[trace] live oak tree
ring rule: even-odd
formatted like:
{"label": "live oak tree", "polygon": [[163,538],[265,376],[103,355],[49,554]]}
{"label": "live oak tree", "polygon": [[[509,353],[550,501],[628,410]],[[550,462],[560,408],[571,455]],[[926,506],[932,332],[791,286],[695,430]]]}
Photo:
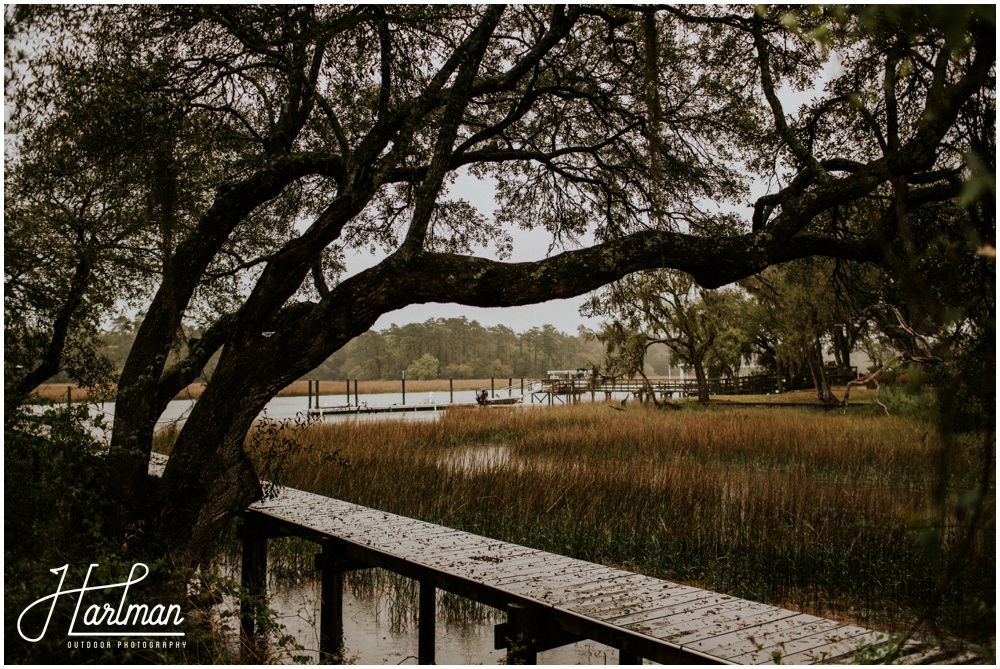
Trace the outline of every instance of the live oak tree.
{"label": "live oak tree", "polygon": [[706,360],[719,333],[738,323],[730,319],[738,316],[734,307],[739,299],[738,292],[731,290],[712,291],[699,288],[687,274],[669,270],[636,273],[613,284],[587,306],[588,314],[613,318],[602,337],[611,356],[636,361],[626,365],[630,372],[641,373],[646,351],[655,344],[664,344],[671,350],[673,361],[687,365],[694,371],[700,403],[710,401]]}
{"label": "live oak tree", "polygon": [[819,259],[805,259],[778,267],[774,267],[742,283],[752,294],[758,315],[758,327],[777,363],[781,363],[797,372],[804,368],[808,369],[820,402],[833,405],[839,401],[833,392],[826,372],[825,353],[828,341],[837,330],[842,330],[845,320],[851,323],[853,319],[844,317],[833,288],[832,264]]}
{"label": "live oak tree", "polygon": [[[19,178],[45,181],[46,150],[84,170],[98,187],[83,236],[55,267],[53,285],[72,285],[73,260],[89,243],[116,249],[114,260],[86,278],[83,291],[111,297],[103,306],[62,293],[27,330],[59,347],[61,314],[123,308],[109,278],[132,279],[145,308],[134,345],[117,382],[117,414],[110,448],[117,472],[108,489],[147,531],[178,555],[201,557],[223,521],[262,493],[243,440],[255,417],[274,394],[372,326],[380,315],[412,303],[444,302],[499,308],[579,295],[639,270],[668,267],[688,273],[704,288],[719,287],[786,261],[818,254],[853,261],[877,261],[920,220],[914,212],[959,196],[977,164],[992,164],[955,128],[992,98],[995,33],[991,11],[910,7],[889,11],[597,6],[285,6],[16,8],[8,16],[5,52],[10,120],[7,166]],[[219,356],[210,384],[187,419],[159,488],[153,493],[145,473],[156,419],[176,392],[198,376],[214,354]],[[505,262],[516,226],[546,229],[564,251],[534,262]],[[458,175],[495,182],[498,211],[484,217],[455,192]],[[340,274],[344,252],[373,246],[387,254],[381,263],[350,276]],[[845,226],[836,211],[848,203],[864,203],[871,211],[863,226]],[[43,240],[58,216],[19,202]],[[794,115],[783,106],[787,90],[820,88]],[[142,225],[105,228],[103,215],[116,212]],[[749,201],[750,182],[770,183],[767,194]],[[726,213],[736,205],[750,206],[749,219]],[[839,54],[839,69],[824,69],[828,52]],[[184,335],[189,323],[202,328],[197,340]],[[11,382],[31,385],[12,369]]]}

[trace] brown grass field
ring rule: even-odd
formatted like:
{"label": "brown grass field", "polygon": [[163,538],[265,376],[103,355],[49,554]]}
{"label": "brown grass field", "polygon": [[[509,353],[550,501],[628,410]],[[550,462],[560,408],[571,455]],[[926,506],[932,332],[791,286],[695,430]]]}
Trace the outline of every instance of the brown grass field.
{"label": "brown grass field", "polygon": [[[887,417],[874,410],[848,414],[793,407],[686,406],[682,411],[659,411],[638,407],[616,412],[606,405],[583,405],[530,410],[449,411],[439,422],[374,421],[315,424],[275,440],[273,430],[250,436],[250,447],[262,455],[263,476],[278,483],[528,546],[689,583],[755,600],[896,631],[910,630],[927,610],[937,610],[934,624],[948,632],[982,641],[993,628],[992,604],[995,594],[995,538],[980,531],[965,545],[958,500],[974,487],[979,468],[974,440],[947,451],[926,419]],[[929,540],[938,537],[948,558],[963,545],[965,569],[942,592]],[[986,501],[988,516],[995,517],[995,494]],[[948,492],[943,505],[934,501],[941,487]]]}

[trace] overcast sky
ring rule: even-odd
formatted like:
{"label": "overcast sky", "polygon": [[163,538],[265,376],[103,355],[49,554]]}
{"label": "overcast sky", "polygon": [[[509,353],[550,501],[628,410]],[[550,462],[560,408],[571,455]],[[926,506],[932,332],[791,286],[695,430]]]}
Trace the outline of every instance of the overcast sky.
{"label": "overcast sky", "polygon": [[[587,298],[587,294],[575,298],[519,307],[495,308],[471,307],[452,303],[412,305],[384,315],[372,327],[376,330],[382,330],[393,324],[400,325],[425,321],[432,318],[452,318],[464,316],[487,327],[502,324],[518,332],[548,324],[568,334],[575,334],[580,324],[596,330],[600,320],[581,317],[579,307]],[[451,197],[465,199],[475,206],[483,215],[491,217],[496,207],[492,181],[461,175],[451,189]],[[534,261],[545,258],[548,254],[551,236],[543,230],[526,231],[517,229],[509,231],[513,238],[513,254],[508,260],[514,262]],[[347,275],[352,275],[381,261],[385,255],[373,255],[363,251],[346,251]],[[493,249],[477,249],[476,254],[496,258]],[[553,254],[560,252],[565,249],[554,249]]]}

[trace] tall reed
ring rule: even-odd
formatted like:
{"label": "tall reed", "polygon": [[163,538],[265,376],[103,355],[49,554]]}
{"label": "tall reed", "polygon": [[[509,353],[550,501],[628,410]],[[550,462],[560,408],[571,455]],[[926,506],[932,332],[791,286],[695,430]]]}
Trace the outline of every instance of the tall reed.
{"label": "tall reed", "polygon": [[[932,603],[937,573],[918,539],[941,518],[929,501],[939,478],[935,455],[940,448],[932,426],[918,420],[837,414],[790,408],[732,408],[662,412],[633,409],[623,412],[593,405],[530,411],[474,410],[448,412],[440,421],[423,423],[388,421],[313,425],[295,435],[297,448],[290,449],[283,482],[291,486],[537,548],[683,581],[748,598],[893,627],[906,625]],[[993,628],[988,608],[995,594],[995,548],[991,537],[980,535],[972,545],[971,567],[954,584],[943,605],[944,624],[952,630]],[[972,448],[951,465],[953,494],[974,486],[977,470]],[[995,492],[989,502],[995,518]],[[344,459],[350,467],[329,464]]]}

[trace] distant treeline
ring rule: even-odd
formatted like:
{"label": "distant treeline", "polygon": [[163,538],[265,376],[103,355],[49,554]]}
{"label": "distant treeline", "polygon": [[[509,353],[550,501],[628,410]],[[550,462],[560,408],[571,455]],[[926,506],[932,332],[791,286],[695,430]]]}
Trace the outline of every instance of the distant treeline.
{"label": "distant treeline", "polygon": [[[604,346],[583,328],[573,335],[563,333],[550,324],[536,327],[519,333],[503,325],[488,327],[464,318],[437,319],[365,333],[348,344],[307,375],[308,378],[327,380],[356,379],[362,380],[399,379],[405,370],[408,379],[438,378],[541,377],[550,369],[589,368],[604,361]],[[112,331],[105,334],[102,352],[119,370],[129,352],[134,336],[130,324],[122,323]],[[647,358],[647,372],[652,373],[667,373],[667,353],[655,347]],[[199,336],[197,332],[187,333],[190,338]],[[214,361],[207,368],[209,375],[214,366]]]}
{"label": "distant treeline", "polygon": [[437,319],[365,333],[348,344],[308,376],[312,378],[376,380],[399,378],[405,370],[408,378],[422,379],[439,378],[536,377],[545,375],[547,370],[590,367],[601,362],[604,354],[603,345],[582,331],[575,335],[564,334],[549,324],[519,333],[503,325],[488,327],[464,318]]}

